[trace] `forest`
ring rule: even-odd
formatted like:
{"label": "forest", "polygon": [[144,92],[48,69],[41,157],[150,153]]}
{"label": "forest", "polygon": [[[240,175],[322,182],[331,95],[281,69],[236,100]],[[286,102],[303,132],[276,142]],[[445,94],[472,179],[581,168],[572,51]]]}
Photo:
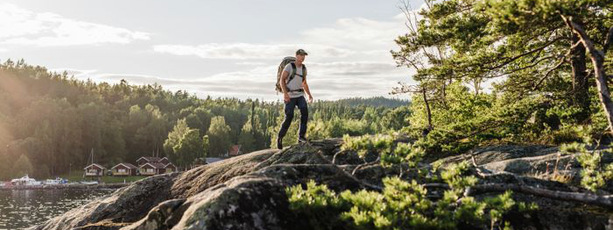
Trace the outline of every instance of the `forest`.
{"label": "forest", "polygon": [[[185,91],[170,92],[159,85],[131,85],[123,80],[117,84],[99,83],[78,80],[64,73],[51,73],[45,67],[28,65],[24,60],[15,61],[7,60],[0,67],[0,164],[9,166],[0,168],[0,181],[28,174],[37,178],[57,176],[73,170],[81,170],[92,160],[108,168],[120,162],[134,162],[142,156],[167,156],[181,168],[190,167],[197,158],[225,156],[231,145],[241,145],[241,153],[247,153],[256,150],[270,148],[283,119],[281,102],[268,102],[257,100],[240,100],[232,98],[199,98]],[[408,101],[390,99],[380,97],[368,99],[354,98],[333,101],[317,101],[310,106],[309,138],[316,139],[331,137],[341,137],[345,134],[358,135],[397,130],[405,126],[409,115]],[[295,120],[285,138],[285,144],[296,144],[298,124]]]}

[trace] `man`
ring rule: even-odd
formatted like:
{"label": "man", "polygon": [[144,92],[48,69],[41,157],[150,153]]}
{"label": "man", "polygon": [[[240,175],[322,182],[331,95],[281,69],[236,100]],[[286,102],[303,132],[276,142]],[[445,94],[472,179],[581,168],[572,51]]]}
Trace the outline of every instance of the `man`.
{"label": "man", "polygon": [[[308,107],[304,96],[304,92],[308,93],[309,100],[308,98],[309,103],[312,103],[313,99],[308,86],[306,79],[307,72],[306,68],[303,64],[305,57],[309,54],[301,48],[296,51],[296,62],[287,64],[284,69],[282,74],[280,83],[284,98],[285,108],[284,107],[285,119],[277,136],[277,149],[283,149],[282,140],[290,126],[294,115],[294,110],[296,106],[299,108],[301,115],[298,141],[302,143],[307,141],[305,137],[307,127],[308,115]],[[293,73],[293,78],[289,75]]]}

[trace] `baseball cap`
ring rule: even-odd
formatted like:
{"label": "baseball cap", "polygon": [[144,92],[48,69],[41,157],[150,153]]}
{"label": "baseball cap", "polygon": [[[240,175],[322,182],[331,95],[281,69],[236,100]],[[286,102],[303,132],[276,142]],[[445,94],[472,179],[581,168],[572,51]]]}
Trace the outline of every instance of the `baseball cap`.
{"label": "baseball cap", "polygon": [[301,55],[299,54],[308,55],[308,54],[305,50],[301,49],[298,49],[296,52],[296,55]]}

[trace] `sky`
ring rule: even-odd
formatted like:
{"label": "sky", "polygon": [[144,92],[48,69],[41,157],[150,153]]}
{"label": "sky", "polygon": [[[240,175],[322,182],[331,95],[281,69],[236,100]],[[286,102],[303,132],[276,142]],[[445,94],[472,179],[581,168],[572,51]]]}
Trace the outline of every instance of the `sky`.
{"label": "sky", "polygon": [[[283,97],[274,91],[277,67],[284,56],[293,56],[298,48],[304,48],[309,54],[304,62],[309,71],[308,82],[314,99],[333,100],[344,98],[383,96],[407,99],[408,95],[390,96],[388,92],[400,82],[411,83],[412,69],[397,67],[389,50],[399,50],[393,39],[406,33],[405,19],[399,7],[402,3],[398,0],[315,0],[308,1],[281,0],[227,0],[223,1],[201,0],[115,0],[95,1],[69,0],[0,0],[0,61],[23,58],[28,64],[46,66],[50,71],[61,72],[66,71],[78,79],[117,83],[123,78],[131,84],[159,84],[170,91],[185,90],[202,98],[207,96],[278,101]],[[410,5],[416,9],[422,5],[422,0],[410,0]]]}

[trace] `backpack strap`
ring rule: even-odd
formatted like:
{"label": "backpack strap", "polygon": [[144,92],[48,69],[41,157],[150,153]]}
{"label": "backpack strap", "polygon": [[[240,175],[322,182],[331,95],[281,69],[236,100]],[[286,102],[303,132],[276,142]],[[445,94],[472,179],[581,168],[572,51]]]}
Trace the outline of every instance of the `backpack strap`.
{"label": "backpack strap", "polygon": [[[297,68],[295,62],[290,62],[292,69],[290,74],[286,83],[287,84],[295,77]],[[305,78],[306,80],[306,67],[303,63],[302,68],[302,74],[303,72],[302,78],[303,76],[303,82]],[[292,90],[288,88],[288,91],[293,92],[303,92],[304,90],[302,89],[298,89]]]}
{"label": "backpack strap", "polygon": [[297,67],[296,66],[295,62],[291,62],[290,64],[291,64],[292,69],[287,81],[286,84],[292,81],[295,76]]}

